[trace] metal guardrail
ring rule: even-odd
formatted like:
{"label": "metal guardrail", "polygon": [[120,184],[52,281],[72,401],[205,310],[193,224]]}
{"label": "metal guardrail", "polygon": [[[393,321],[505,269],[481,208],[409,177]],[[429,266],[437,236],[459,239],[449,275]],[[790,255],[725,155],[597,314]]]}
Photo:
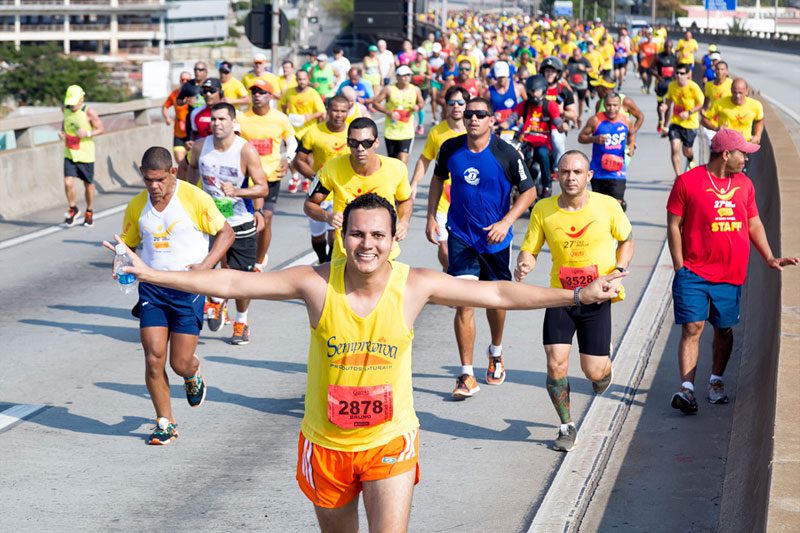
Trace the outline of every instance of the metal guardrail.
{"label": "metal guardrail", "polygon": [[[63,111],[49,111],[39,114],[22,116],[4,119],[0,123],[0,131],[14,131],[17,148],[31,148],[36,146],[33,133],[33,128],[55,124],[60,124],[63,120]],[[133,112],[133,125],[143,126],[152,124],[149,111],[155,108],[160,109],[163,103],[163,99],[142,99],[121,103],[101,103],[91,104],[92,109],[94,109],[100,117]]]}

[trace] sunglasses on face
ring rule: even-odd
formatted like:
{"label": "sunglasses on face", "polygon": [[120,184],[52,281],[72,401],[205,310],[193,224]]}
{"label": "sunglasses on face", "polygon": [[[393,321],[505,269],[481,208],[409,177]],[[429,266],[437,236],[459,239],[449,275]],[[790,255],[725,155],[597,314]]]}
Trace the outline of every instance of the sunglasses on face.
{"label": "sunglasses on face", "polygon": [[447,102],[446,102],[448,106],[453,106],[457,105],[462,106],[466,104],[465,100],[447,100]]}
{"label": "sunglasses on face", "polygon": [[481,120],[486,118],[492,116],[491,112],[484,110],[468,110],[464,112],[464,118],[467,120],[471,120],[474,116]]}
{"label": "sunglasses on face", "polygon": [[194,68],[194,71],[205,71],[208,69],[204,68]]}
{"label": "sunglasses on face", "polygon": [[219,91],[215,88],[203,88],[202,91],[203,94],[213,94],[218,92]]}
{"label": "sunglasses on face", "polygon": [[463,66],[458,68],[460,69],[458,70],[466,71],[470,71],[471,69],[471,67],[469,66]]}
{"label": "sunglasses on face", "polygon": [[251,90],[251,92],[252,94],[257,96],[269,94],[267,91],[259,90]]}
{"label": "sunglasses on face", "polygon": [[366,150],[373,146],[377,139],[366,139],[360,141],[356,139],[348,138],[347,141],[347,145],[352,149],[356,149],[359,145]]}

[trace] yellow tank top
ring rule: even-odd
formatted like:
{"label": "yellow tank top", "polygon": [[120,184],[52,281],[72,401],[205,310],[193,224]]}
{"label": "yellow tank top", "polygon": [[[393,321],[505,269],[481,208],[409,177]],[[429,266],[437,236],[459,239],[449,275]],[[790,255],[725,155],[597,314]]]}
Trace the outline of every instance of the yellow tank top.
{"label": "yellow tank top", "polygon": [[386,107],[389,112],[397,110],[401,115],[400,120],[394,120],[390,117],[387,117],[384,129],[384,135],[386,139],[395,140],[402,140],[413,139],[415,134],[414,129],[414,114],[412,110],[416,103],[416,86],[410,85],[402,90],[395,85],[391,85],[389,89],[390,93]]}
{"label": "yellow tank top", "polygon": [[313,443],[332,449],[344,451],[360,451],[381,446],[419,426],[413,403],[411,354],[412,350],[413,330],[407,326],[403,313],[404,294],[409,270],[409,265],[390,261],[391,273],[387,284],[377,304],[367,316],[360,317],[349,307],[344,286],[345,260],[333,260],[322,314],[317,329],[311,328],[308,367],[308,377],[302,433]]}
{"label": "yellow tank top", "polygon": [[87,106],[83,105],[80,110],[73,112],[70,107],[65,107],[64,112],[65,154],[65,158],[77,163],[95,163],[95,144],[93,138],[78,138],[78,130],[83,129],[89,132],[93,129],[86,112]]}

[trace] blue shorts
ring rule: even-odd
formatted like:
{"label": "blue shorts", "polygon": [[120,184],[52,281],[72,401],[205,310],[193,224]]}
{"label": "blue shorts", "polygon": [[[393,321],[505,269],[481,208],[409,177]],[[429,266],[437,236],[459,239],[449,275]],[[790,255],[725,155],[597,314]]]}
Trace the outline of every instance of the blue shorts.
{"label": "blue shorts", "polygon": [[504,280],[508,281],[512,279],[510,267],[510,246],[497,252],[491,253],[479,253],[471,246],[450,232],[447,242],[448,248],[448,274],[457,277],[466,277],[481,280],[489,281]]}
{"label": "blue shorts", "polygon": [[139,308],[140,328],[153,327],[166,327],[171,332],[198,336],[202,328],[205,297],[172,289],[164,288],[145,283],[139,283],[139,301],[137,305]]}
{"label": "blue shorts", "polygon": [[715,327],[722,329],[733,327],[739,322],[739,304],[741,292],[741,286],[727,283],[717,283],[708,281],[694,273],[684,266],[674,275],[672,290],[673,296],[675,323],[680,324],[708,321]]}

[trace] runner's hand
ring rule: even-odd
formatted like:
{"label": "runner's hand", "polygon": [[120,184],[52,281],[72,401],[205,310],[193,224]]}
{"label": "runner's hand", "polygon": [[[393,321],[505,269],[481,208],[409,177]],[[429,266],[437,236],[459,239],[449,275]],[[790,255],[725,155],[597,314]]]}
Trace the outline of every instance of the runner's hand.
{"label": "runner's hand", "polygon": [[289,168],[289,163],[287,159],[282,159],[280,163],[278,171],[279,175],[281,178],[285,176]]}
{"label": "runner's hand", "polygon": [[426,227],[426,236],[428,241],[438,246],[439,244],[438,238],[442,235],[439,230],[438,224],[434,216],[429,216]]}
{"label": "runner's hand", "polygon": [[783,267],[790,266],[796,266],[800,262],[800,258],[794,257],[796,258],[774,258],[768,261],[767,262],[768,266],[773,269],[780,271],[783,271]]}
{"label": "runner's hand", "polygon": [[326,212],[326,222],[335,229],[339,229],[342,227],[343,217],[343,213],[330,213]]}
{"label": "runner's hand", "polygon": [[234,197],[235,195],[235,188],[233,184],[229,182],[225,182],[221,183],[220,188],[227,198],[228,197]]}
{"label": "runner's hand", "polygon": [[[131,259],[133,266],[123,268],[126,273],[131,273],[135,275],[138,280],[144,274],[154,271],[142,261],[135,252],[126,245],[127,253]],[[116,253],[115,245],[107,241],[103,241],[103,246],[113,252]],[[116,243],[124,243],[124,242],[119,235],[115,234],[114,236]],[[113,265],[112,267],[112,278],[117,279],[116,272],[113,271]]]}
{"label": "runner's hand", "polygon": [[533,262],[530,260],[534,257],[530,253],[523,251],[521,251],[517,259],[517,264],[514,273],[514,277],[517,282],[522,282],[527,275],[531,271],[533,267]]}
{"label": "runner's hand", "polygon": [[407,236],[408,232],[408,223],[397,220],[396,229],[395,240],[400,241],[404,240]]}
{"label": "runner's hand", "polygon": [[415,201],[417,193],[418,188],[418,184],[414,183],[410,184],[410,189],[412,202]]}
{"label": "runner's hand", "polygon": [[173,120],[171,117],[167,116],[165,118],[165,122],[167,125],[171,125],[173,124]]}
{"label": "runner's hand", "polygon": [[617,271],[609,275],[600,277],[580,291],[580,300],[583,305],[597,303],[603,301],[610,300],[618,296],[618,292],[620,287],[620,279],[627,275],[627,272],[619,272]]}
{"label": "runner's hand", "polygon": [[501,220],[491,225],[483,228],[483,230],[488,232],[487,237],[488,244],[494,244],[502,242],[505,238],[510,228],[510,223]]}
{"label": "runner's hand", "polygon": [[256,211],[254,215],[255,225],[256,223],[256,229],[257,233],[261,232],[264,228],[265,226],[265,222],[264,215],[260,211]]}

